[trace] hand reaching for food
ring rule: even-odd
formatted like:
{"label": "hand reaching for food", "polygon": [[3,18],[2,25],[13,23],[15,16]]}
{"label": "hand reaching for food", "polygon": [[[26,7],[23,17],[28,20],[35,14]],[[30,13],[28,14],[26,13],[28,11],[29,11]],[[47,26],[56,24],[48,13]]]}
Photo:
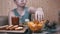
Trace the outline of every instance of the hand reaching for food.
{"label": "hand reaching for food", "polygon": [[44,19],[44,13],[42,9],[43,8],[38,8],[35,13],[35,19],[39,21],[39,22]]}

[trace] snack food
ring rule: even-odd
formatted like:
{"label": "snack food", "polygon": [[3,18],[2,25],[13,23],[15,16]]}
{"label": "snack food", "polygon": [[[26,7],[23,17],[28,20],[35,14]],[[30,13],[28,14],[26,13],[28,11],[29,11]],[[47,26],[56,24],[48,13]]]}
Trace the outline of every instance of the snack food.
{"label": "snack food", "polygon": [[12,27],[14,26],[12,25],[10,25],[5,28],[8,30]]}
{"label": "snack food", "polygon": [[0,30],[5,30],[7,26],[8,28],[8,25],[7,25],[3,26],[0,26]]}
{"label": "snack food", "polygon": [[29,21],[28,26],[33,32],[38,31],[42,29],[45,23],[43,23],[47,21],[45,20],[44,20],[40,22],[39,23],[36,19],[35,21],[30,22]]}
{"label": "snack food", "polygon": [[16,25],[14,26],[8,29],[12,30],[16,30],[14,29],[18,27],[18,25]]}
{"label": "snack food", "polygon": [[22,27],[19,27],[15,28],[15,30],[22,30],[24,28]]}

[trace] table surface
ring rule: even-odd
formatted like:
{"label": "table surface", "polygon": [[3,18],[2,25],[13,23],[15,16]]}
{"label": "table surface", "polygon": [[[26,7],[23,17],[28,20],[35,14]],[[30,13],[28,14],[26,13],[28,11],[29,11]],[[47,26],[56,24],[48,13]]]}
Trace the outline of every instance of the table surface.
{"label": "table surface", "polygon": [[[20,33],[24,33],[28,28],[27,27],[25,28],[24,29],[19,31],[13,30],[0,30],[0,32],[4,33],[7,32],[11,32]],[[56,32],[52,33],[54,34],[54,33],[57,34],[59,33],[60,34],[60,26],[57,26],[56,29],[53,29],[53,31],[56,30]],[[44,31],[38,34],[50,33],[52,32]],[[35,34],[37,33],[32,33]],[[49,29],[49,31],[50,31],[50,30]]]}
{"label": "table surface", "polygon": [[7,32],[12,32],[19,33],[23,33],[29,28],[25,27],[23,28],[25,29],[19,30],[0,30],[0,32],[4,33]]}
{"label": "table surface", "polygon": [[[60,25],[56,26],[56,29],[55,29],[44,31],[40,33],[31,33],[34,34],[60,34]],[[50,32],[49,33],[49,31],[50,31]]]}
{"label": "table surface", "polygon": [[0,30],[0,32],[12,32],[19,33],[23,33],[27,30],[25,29],[21,30],[17,30],[19,31],[15,30]]}

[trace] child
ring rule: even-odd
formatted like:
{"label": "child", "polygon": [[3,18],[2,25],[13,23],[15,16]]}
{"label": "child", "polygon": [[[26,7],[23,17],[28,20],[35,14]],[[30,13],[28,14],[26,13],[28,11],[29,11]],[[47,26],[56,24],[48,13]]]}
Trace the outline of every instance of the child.
{"label": "child", "polygon": [[[18,16],[19,18],[19,23],[25,23],[25,19],[27,19],[31,20],[31,14],[34,14],[36,10],[35,8],[31,7],[29,8],[25,6],[27,2],[27,0],[14,0],[14,2],[17,6],[17,8],[16,8],[10,12],[9,13],[9,25],[13,25],[12,24],[11,18],[14,17]],[[39,15],[38,12],[37,14]],[[42,13],[42,15],[43,15],[43,14]],[[36,14],[36,16],[37,16],[37,15]],[[28,34],[29,34],[29,33],[28,32]]]}

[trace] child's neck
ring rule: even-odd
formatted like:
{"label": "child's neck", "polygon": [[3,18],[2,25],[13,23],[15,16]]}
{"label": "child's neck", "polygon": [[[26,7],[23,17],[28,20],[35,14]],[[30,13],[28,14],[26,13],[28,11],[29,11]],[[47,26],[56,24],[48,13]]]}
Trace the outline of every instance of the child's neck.
{"label": "child's neck", "polygon": [[24,7],[17,7],[17,10],[20,11],[24,11]]}
{"label": "child's neck", "polygon": [[22,16],[23,16],[25,12],[24,11],[24,7],[17,7],[17,12]]}

